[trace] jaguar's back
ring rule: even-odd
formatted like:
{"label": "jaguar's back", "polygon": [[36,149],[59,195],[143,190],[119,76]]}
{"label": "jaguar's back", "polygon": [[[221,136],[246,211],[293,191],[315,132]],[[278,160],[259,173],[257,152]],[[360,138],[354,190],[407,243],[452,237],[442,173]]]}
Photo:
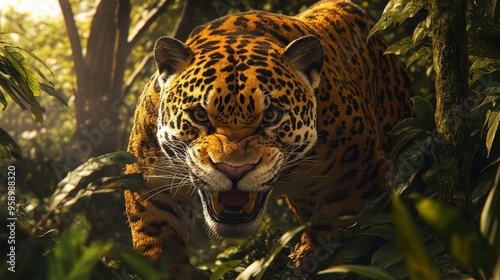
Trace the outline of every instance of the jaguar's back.
{"label": "jaguar's back", "polygon": [[[128,150],[139,158],[138,163],[128,167],[127,172],[142,172],[148,177],[146,189],[138,193],[126,192],[127,213],[132,230],[134,246],[156,260],[165,248],[172,248],[178,251],[178,261],[171,269],[177,277],[189,279],[195,271],[190,269],[186,247],[196,202],[192,193],[198,193],[210,234],[219,237],[250,237],[256,230],[264,214],[266,203],[272,194],[284,194],[301,221],[360,212],[363,206],[386,188],[385,178],[388,170],[386,155],[394,141],[386,134],[397,121],[409,115],[410,82],[404,67],[396,57],[383,55],[387,43],[378,35],[366,40],[372,24],[358,7],[348,2],[322,1],[294,18],[262,12],[251,12],[223,17],[194,30],[185,43],[166,37],[160,38],[155,47],[155,59],[158,71],[146,87],[137,109]],[[301,244],[295,250],[294,257],[298,262],[315,248],[311,236],[332,234],[341,224],[334,224],[304,233]]]}

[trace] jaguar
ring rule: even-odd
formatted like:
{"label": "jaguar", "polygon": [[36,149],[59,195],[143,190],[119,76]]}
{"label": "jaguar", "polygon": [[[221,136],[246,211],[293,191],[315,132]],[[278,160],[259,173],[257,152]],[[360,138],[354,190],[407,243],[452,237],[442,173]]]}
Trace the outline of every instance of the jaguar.
{"label": "jaguar", "polygon": [[[348,1],[322,0],[295,16],[288,16],[260,11],[253,11],[225,16],[195,28],[184,43],[169,36],[156,40],[153,52],[157,70],[145,87],[135,113],[128,149],[139,161],[126,167],[126,173],[143,172],[146,186],[142,191],[125,191],[126,213],[131,230],[134,247],[153,260],[158,260],[163,253],[174,252],[175,261],[169,263],[167,270],[178,279],[193,279],[199,272],[189,264],[188,243],[196,211],[202,209],[209,237],[218,238],[251,238],[256,232],[265,214],[267,201],[283,195],[300,222],[359,213],[367,203],[385,191],[388,186],[388,154],[396,140],[388,132],[400,120],[410,115],[411,81],[403,63],[394,55],[384,55],[387,45],[380,33],[368,38],[373,23],[360,7]],[[291,256],[298,263],[314,251],[316,236],[330,236],[347,225],[338,221],[328,225],[310,229],[303,233]]]}

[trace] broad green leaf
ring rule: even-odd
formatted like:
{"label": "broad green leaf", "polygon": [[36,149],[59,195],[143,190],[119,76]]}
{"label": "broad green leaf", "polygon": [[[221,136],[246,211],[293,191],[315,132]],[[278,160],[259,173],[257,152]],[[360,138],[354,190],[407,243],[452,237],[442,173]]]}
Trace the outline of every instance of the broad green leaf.
{"label": "broad green leaf", "polygon": [[102,178],[95,182],[93,182],[86,186],[86,188],[79,189],[75,194],[67,198],[58,205],[60,207],[65,207],[70,206],[74,204],[84,197],[88,197],[95,194],[112,192],[118,190],[126,190],[138,191],[144,187],[143,175],[139,173],[129,174],[113,177],[108,177]]}
{"label": "broad green leaf", "polygon": [[394,228],[390,225],[386,224],[380,224],[382,225],[373,226],[371,227],[367,230],[362,233],[362,235],[371,235],[379,237],[389,241],[394,239],[395,237],[395,232]]}
{"label": "broad green leaf", "polygon": [[116,152],[97,157],[91,158],[81,165],[72,171],[68,173],[66,177],[59,183],[51,199],[51,205],[49,209],[49,213],[59,206],[74,198],[76,196],[83,195],[87,186],[79,183],[85,178],[104,167],[112,165],[118,165],[119,167],[123,167],[127,164],[135,163],[136,158],[127,152]]}
{"label": "broad green leaf", "polygon": [[[17,69],[19,73],[23,75],[26,82],[33,96],[40,96],[40,91],[37,78],[35,73],[31,66],[27,63],[25,57],[21,53],[17,52],[14,48],[7,46],[6,45],[3,49],[6,55],[6,57]],[[26,88],[23,90],[28,91]]]}
{"label": "broad green leaf", "polygon": [[[469,37],[469,55],[476,57],[495,59],[500,59],[500,55],[498,49],[496,38],[500,35],[500,29],[495,32],[484,32],[482,35],[477,32],[473,34],[475,35]],[[480,28],[483,28],[490,25],[484,25]],[[493,23],[494,25],[498,25],[498,23]]]}
{"label": "broad green leaf", "polygon": [[0,159],[8,159],[13,157],[14,158],[18,159],[22,158],[22,152],[20,148],[17,144],[10,136],[6,131],[1,128],[0,129]]}
{"label": "broad green leaf", "polygon": [[[8,80],[0,79],[0,85],[20,107],[27,110],[28,106],[35,121],[42,123],[44,110],[34,96],[39,93],[39,89],[35,74],[28,64],[24,60],[21,54],[14,52],[10,53],[4,49],[9,49],[8,47],[4,47],[2,53],[6,56],[2,56],[4,64],[2,64],[3,70],[10,74],[11,78]],[[38,93],[34,91],[32,83],[36,84],[35,89]]]}
{"label": "broad green leaf", "polygon": [[420,129],[419,130],[413,129],[415,130],[408,130],[408,132],[403,134],[403,133],[398,134],[403,136],[402,137],[396,144],[393,149],[391,156],[392,158],[396,158],[400,154],[402,150],[408,148],[410,145],[414,143],[417,138],[418,137],[425,131]]}
{"label": "broad green leaf", "polygon": [[397,123],[394,127],[389,133],[391,135],[403,135],[411,133],[416,133],[420,132],[427,131],[427,127],[426,127],[416,118],[407,118]]}
{"label": "broad green leaf", "polygon": [[495,140],[497,133],[498,127],[500,124],[500,102],[499,104],[495,104],[495,106],[488,111],[486,115],[487,132],[486,139],[486,144],[488,156],[489,156]]}
{"label": "broad green leaf", "polygon": [[415,16],[417,12],[418,12],[424,7],[424,3],[427,1],[423,0],[417,1],[412,0],[408,2],[405,7],[401,13],[401,16],[402,17],[398,18],[399,22],[400,23],[409,18],[411,18]]}
{"label": "broad green leaf", "polygon": [[[107,256],[107,257],[120,260],[124,262],[128,268],[132,269],[131,273],[135,273],[143,279],[159,280],[167,278],[162,276],[163,271],[160,271],[154,267],[152,262],[145,256],[138,251],[137,250],[120,247],[112,247]],[[124,267],[121,272],[127,276],[127,272]]]}
{"label": "broad green leaf", "polygon": [[371,279],[380,280],[396,280],[397,278],[377,267],[370,266],[356,265],[340,265],[336,266],[333,266],[327,269],[318,272],[318,274],[341,273],[354,273]]}
{"label": "broad green leaf", "polygon": [[[335,262],[344,263],[353,263],[360,258],[368,255],[377,247],[373,247],[380,241],[380,237],[372,235],[359,235],[351,241],[343,243],[341,248],[335,254]],[[332,243],[332,250],[341,245],[339,244]]]}
{"label": "broad green leaf", "polygon": [[[43,124],[43,114],[46,112],[35,97],[40,95],[41,90],[52,96],[56,97],[59,101],[67,106],[65,99],[55,90],[51,82],[45,76],[38,67],[29,65],[26,59],[21,52],[28,54],[50,72],[53,78],[54,76],[46,64],[34,54],[24,49],[7,42],[1,40],[0,45],[0,90],[4,90],[0,94],[0,102],[5,110],[7,103],[4,93],[8,94],[22,109],[27,110],[29,109],[34,120]],[[37,78],[40,77],[41,81]]]}
{"label": "broad green leaf", "polygon": [[478,277],[484,272],[488,276],[492,275],[496,260],[496,256],[492,249],[477,229],[462,219],[457,209],[448,207],[437,201],[428,198],[420,200],[416,204],[416,208],[423,220],[436,234],[445,245],[450,254],[470,273]]}
{"label": "broad green leaf", "polygon": [[132,174],[127,174],[119,176],[102,178],[96,181],[89,184],[87,188],[93,190],[93,193],[107,192],[116,190],[117,189],[127,189],[133,191],[138,191],[144,188],[144,184],[143,175],[140,173],[134,173]]}
{"label": "broad green leaf", "polygon": [[47,279],[52,280],[66,279],[73,280],[80,280],[91,279],[92,274],[96,265],[100,260],[102,255],[111,248],[111,244],[99,243],[94,243],[87,247],[85,245],[90,227],[84,219],[77,219],[77,222],[72,225],[69,229],[62,234],[56,246],[48,259]]}
{"label": "broad green leaf", "polygon": [[423,8],[425,1],[399,0],[390,0],[383,12],[380,19],[374,26],[367,37],[370,38],[375,32],[383,30],[401,23],[407,19],[413,17],[419,10]]}
{"label": "broad green leaf", "polygon": [[[33,53],[26,50],[17,46],[11,45],[12,48],[22,51],[30,56],[38,62],[43,65],[44,68],[48,70],[52,77],[54,78],[54,74],[53,73],[43,60],[41,59]],[[43,79],[48,81],[48,79],[43,74],[37,67],[33,67],[33,71],[34,69],[40,76]]]}
{"label": "broad green leaf", "polygon": [[88,247],[84,249],[83,254],[79,258],[73,265],[71,269],[64,279],[73,280],[79,280],[92,279],[92,274],[96,265],[100,260],[102,255],[110,249],[111,244],[101,243],[93,243]]}
{"label": "broad green leaf", "polygon": [[372,258],[371,265],[377,267],[384,269],[397,263],[403,261],[403,257],[399,248],[395,242],[390,242],[382,246],[373,254]]}
{"label": "broad green leaf", "polygon": [[384,30],[394,25],[397,21],[396,17],[404,8],[406,4],[409,0],[390,0],[386,6],[378,22],[374,26],[367,37],[370,38],[375,32],[379,31]]}
{"label": "broad green leaf", "polygon": [[481,93],[488,96],[500,96],[500,86],[491,86],[489,87],[484,89]]}
{"label": "broad green leaf", "polygon": [[3,93],[1,89],[0,90],[0,104],[4,105],[3,106],[2,111],[5,111],[6,107],[7,107],[8,103],[6,99],[4,94]]}
{"label": "broad green leaf", "polygon": [[[474,83],[484,75],[488,75],[496,71],[499,71],[500,67],[500,59],[481,58],[477,58],[471,66],[470,69],[471,77],[469,83],[472,84]],[[491,85],[487,84],[482,87],[488,87]]]}
{"label": "broad green leaf", "polygon": [[240,263],[241,265],[242,260],[233,260],[231,261],[223,262],[214,269],[210,277],[210,280],[217,280],[223,278],[224,274],[238,266]]}
{"label": "broad green leaf", "polygon": [[47,279],[52,280],[67,279],[66,277],[71,269],[79,259],[82,254],[84,247],[90,228],[89,224],[83,219],[77,217],[76,221],[69,229],[62,233],[58,243],[48,258]]}
{"label": "broad green leaf", "polygon": [[385,51],[384,54],[395,54],[397,55],[404,54],[418,46],[418,45],[413,42],[411,37],[405,37],[399,41],[390,45]]}
{"label": "broad green leaf", "polygon": [[417,60],[428,60],[432,59],[432,53],[431,48],[423,46],[413,53],[408,59],[406,66],[408,68],[411,64]]}
{"label": "broad green leaf", "polygon": [[306,223],[288,231],[283,234],[279,240],[273,247],[266,258],[261,259],[256,261],[246,268],[237,278],[237,280],[255,279],[258,280],[262,279],[266,269],[272,262],[276,256],[288,243],[291,239],[311,225],[311,223]]}
{"label": "broad green leaf", "polygon": [[426,37],[429,36],[429,29],[427,25],[428,24],[427,19],[421,22],[416,26],[412,36],[412,40],[414,44],[421,41]]}
{"label": "broad green leaf", "polygon": [[393,196],[393,218],[398,237],[398,243],[402,251],[408,266],[410,278],[415,279],[439,280],[440,278],[437,268],[433,264],[420,235],[419,231],[410,214],[402,202],[395,196]]}
{"label": "broad green leaf", "polygon": [[416,96],[412,98],[411,99],[413,103],[413,110],[417,118],[420,122],[423,125],[429,129],[427,130],[433,130],[435,127],[435,123],[434,118],[435,110],[431,103],[426,99],[419,96]]}
{"label": "broad green leaf", "polygon": [[13,83],[13,82],[0,79],[0,88],[1,88],[24,110],[28,110],[28,106],[27,108],[28,103],[23,101],[18,97],[23,94],[22,91],[17,84]]}
{"label": "broad green leaf", "polygon": [[53,84],[52,83],[46,84],[48,83],[39,83],[40,87],[40,89],[50,95],[55,97],[63,104],[67,107],[68,106],[67,102],[63,96],[59,94],[60,93],[56,91]]}
{"label": "broad green leaf", "polygon": [[[481,232],[486,239],[492,247],[494,252],[500,252],[500,186],[499,188],[500,180],[500,166],[499,164],[493,185],[492,189],[490,191],[482,210],[480,222],[480,228]],[[497,257],[500,262],[500,253],[497,253]]]}

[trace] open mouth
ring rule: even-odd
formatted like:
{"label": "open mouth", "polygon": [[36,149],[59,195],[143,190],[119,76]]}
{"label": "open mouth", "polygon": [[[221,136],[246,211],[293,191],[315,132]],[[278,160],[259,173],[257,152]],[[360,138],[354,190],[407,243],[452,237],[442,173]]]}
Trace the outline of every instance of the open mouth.
{"label": "open mouth", "polygon": [[209,214],[214,221],[221,223],[225,223],[234,224],[250,222],[252,220],[256,218],[262,209],[265,199],[267,193],[255,192],[245,192],[234,189],[226,192],[202,192],[204,196]]}

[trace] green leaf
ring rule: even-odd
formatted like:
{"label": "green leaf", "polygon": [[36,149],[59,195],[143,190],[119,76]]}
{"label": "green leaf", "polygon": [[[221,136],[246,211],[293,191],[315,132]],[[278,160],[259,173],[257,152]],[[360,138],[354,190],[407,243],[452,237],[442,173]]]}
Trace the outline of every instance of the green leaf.
{"label": "green leaf", "polygon": [[96,181],[89,184],[87,188],[91,190],[94,193],[103,193],[117,190],[118,189],[125,190],[125,189],[133,191],[138,191],[144,188],[144,179],[142,173],[134,173],[132,174],[127,174],[119,176],[102,178]]}
{"label": "green leaf", "polygon": [[421,124],[417,118],[407,118],[397,123],[389,133],[391,135],[405,135],[410,133],[415,134],[420,132],[427,131],[427,128]]}
{"label": "green leaf", "polygon": [[87,238],[90,227],[84,219],[77,218],[77,221],[66,231],[62,235],[52,253],[48,258],[47,279],[52,280],[66,279],[79,280],[91,279],[92,274],[95,266],[103,254],[110,249],[111,245],[103,243],[92,243],[89,248],[84,246]]}
{"label": "green leaf", "polygon": [[418,96],[416,96],[411,99],[413,103],[413,110],[417,118],[407,118],[397,123],[389,133],[391,135],[401,135],[404,137],[410,135],[412,138],[417,135],[421,132],[428,131],[432,131],[435,129],[434,114],[434,109],[431,103],[427,100]]}
{"label": "green leaf", "polygon": [[424,7],[425,1],[399,0],[391,0],[386,6],[380,19],[374,26],[368,36],[368,40],[375,32],[383,30],[401,23],[407,19],[413,17],[418,11]]}
{"label": "green leaf", "polygon": [[402,261],[403,261],[403,257],[399,248],[395,242],[390,242],[382,246],[373,254],[372,258],[371,265],[384,269]]}
{"label": "green leaf", "polygon": [[492,86],[485,89],[481,92],[483,95],[492,96],[500,96],[500,86]]}
{"label": "green leaf", "polygon": [[477,229],[462,219],[457,209],[448,207],[437,201],[430,199],[422,199],[416,203],[416,208],[425,223],[432,229],[445,245],[450,254],[470,273],[478,278],[484,272],[488,277],[492,275],[496,260],[496,256],[492,249]]}
{"label": "green leaf", "polygon": [[377,267],[370,266],[356,265],[340,265],[336,266],[333,266],[324,270],[318,272],[318,274],[341,273],[354,273],[371,279],[382,280],[396,280],[397,278]]}
{"label": "green leaf", "polygon": [[266,258],[261,259],[254,262],[250,265],[239,275],[237,279],[242,280],[250,279],[261,280],[267,268],[272,262],[276,256],[288,243],[295,236],[299,233],[303,231],[312,224],[309,222],[294,228],[284,233],[279,240],[273,247]]}
{"label": "green leaf", "polygon": [[2,111],[5,111],[6,107],[7,107],[8,103],[6,99],[4,94],[1,89],[1,82],[0,85],[0,104],[4,105],[3,106]]}
{"label": "green leaf", "polygon": [[[53,74],[45,63],[33,53],[4,41],[0,41],[0,91],[0,102],[5,110],[7,103],[4,93],[8,94],[22,109],[27,110],[29,109],[34,120],[43,124],[43,114],[46,112],[35,97],[40,95],[40,92],[43,91],[52,96],[56,97],[59,101],[67,106],[65,99],[56,91],[53,85],[37,67],[29,65],[21,52],[26,53],[38,62],[42,64],[50,73],[53,78]],[[38,76],[43,80],[39,81]]]}
{"label": "green leaf", "polygon": [[48,259],[48,273],[47,277],[49,280],[54,279],[65,279],[65,277],[73,265],[78,259],[82,252],[90,227],[88,223],[83,219],[77,218],[71,227],[62,234],[56,246]]}
{"label": "green leaf", "polygon": [[[160,275],[164,271],[160,271],[154,267],[152,262],[145,256],[138,251],[131,248],[130,249],[121,247],[115,247],[111,248],[111,249],[107,255],[108,258],[117,259],[123,261],[126,265],[126,267],[131,269],[130,273],[135,273],[139,275],[143,279],[159,280],[162,279],[170,279],[165,276]],[[122,274],[127,274],[127,271],[123,271],[125,268],[122,269]]]}
{"label": "green leaf", "polygon": [[2,56],[0,55],[3,70],[10,75],[10,79],[7,80],[3,79],[0,80],[0,87],[2,87],[6,93],[10,95],[13,100],[26,111],[29,104],[31,113],[35,121],[42,123],[44,110],[36,99],[35,96],[39,95],[40,91],[37,79],[34,71],[27,63],[22,55],[14,50],[12,47],[5,46],[0,49]]}
{"label": "green leaf", "polygon": [[[480,229],[482,234],[486,239],[492,247],[494,252],[500,252],[500,190],[499,186],[500,182],[500,166],[499,164],[492,188],[490,191],[482,210],[480,222]],[[497,254],[497,258],[498,258],[500,262],[500,255]],[[498,267],[497,270],[500,270]]]}
{"label": "green leaf", "polygon": [[[6,55],[6,57],[18,71],[18,73],[22,74],[29,87],[29,91],[35,96],[40,96],[40,91],[37,78],[35,73],[31,66],[27,63],[25,57],[21,53],[17,52],[14,48],[7,46],[6,45],[3,49]],[[28,88],[23,90],[28,91]]]}
{"label": "green leaf", "polygon": [[405,7],[401,13],[400,17],[397,18],[399,22],[400,23],[401,23],[407,19],[415,16],[417,12],[419,12],[424,6],[425,0],[415,1],[412,0],[407,3]]}
{"label": "green leaf", "polygon": [[23,95],[21,88],[16,84],[10,81],[6,80],[0,79],[0,88],[1,88],[24,110],[28,110],[27,104],[25,104],[25,102],[18,97]]}
{"label": "green leaf", "polygon": [[6,131],[1,128],[0,129],[0,159],[8,159],[14,157],[12,158],[21,159],[22,157],[22,152],[20,148],[17,144],[10,136]]}
{"label": "green leaf", "polygon": [[407,68],[414,62],[417,60],[428,60],[432,59],[432,53],[431,48],[424,46],[420,48],[409,57],[406,66]]}
{"label": "green leaf", "polygon": [[[499,71],[500,67],[500,59],[481,58],[477,58],[471,66],[470,69],[471,76],[469,82],[471,85],[481,78],[483,76],[491,74],[494,72]],[[482,87],[489,87],[489,85],[485,85]]]}
{"label": "green leaf", "polygon": [[412,40],[414,44],[421,41],[426,37],[429,36],[428,19],[430,18],[427,18],[427,19],[421,22],[416,26],[412,36]]}
{"label": "green leaf", "polygon": [[399,55],[404,54],[413,49],[417,47],[418,45],[414,43],[411,37],[405,37],[399,41],[390,45],[385,51],[384,54],[392,54]]}
{"label": "green leaf", "polygon": [[110,244],[96,242],[91,245],[83,251],[83,253],[77,261],[73,264],[72,268],[64,279],[72,280],[76,280],[91,279],[94,269],[96,265],[100,260],[102,255],[107,251],[108,251],[111,246]]}
{"label": "green leaf", "polygon": [[500,124],[500,103],[498,103],[489,110],[488,111],[486,115],[487,134],[486,137],[486,144],[488,156],[489,156],[491,151],[493,147],[493,144],[497,134],[498,127]]}
{"label": "green leaf", "polygon": [[422,240],[422,238],[417,227],[408,211],[402,202],[394,195],[392,200],[393,204],[393,218],[397,234],[398,234],[398,243],[406,260],[409,271],[410,278],[417,279],[439,280],[440,278],[437,268],[432,264],[431,259]]}
{"label": "green leaf", "polygon": [[57,206],[60,207],[65,207],[70,206],[76,203],[81,199],[96,194],[114,192],[112,191],[122,190],[129,189],[127,190],[137,191],[142,189],[144,185],[143,175],[139,173],[129,174],[113,177],[108,177],[102,178],[96,181],[91,183],[84,188],[80,189],[73,195],[68,197]]}
{"label": "green leaf", "polygon": [[[86,178],[95,172],[98,171],[107,166],[116,165],[123,168],[126,164],[130,164],[136,162],[136,158],[132,155],[126,152],[116,152],[114,153],[107,154],[97,157],[91,158],[84,163],[68,173],[66,177],[59,183],[51,199],[51,205],[49,209],[49,213],[51,212],[61,205],[65,205],[66,203],[73,204],[75,198],[86,196],[86,191],[87,185],[81,182]],[[132,178],[129,176],[125,176],[125,179]]]}
{"label": "green leaf", "polygon": [[[54,76],[54,75],[52,71],[50,69],[45,63],[44,61],[34,54],[33,53],[26,50],[17,46],[11,45],[12,48],[22,51],[30,56],[38,62],[43,65],[43,67],[49,71],[52,76],[53,78]],[[43,79],[48,81],[48,79],[43,74],[37,67],[33,67],[33,71],[34,69],[40,76]]]}
{"label": "green leaf", "polygon": [[[408,149],[413,144],[415,144],[416,138],[420,139],[419,136],[420,136],[427,130],[417,129],[408,129],[407,133],[400,133],[401,136],[402,134],[402,138],[397,142],[392,151],[391,157],[393,158],[397,158],[403,151],[404,150]],[[424,137],[426,138],[421,140],[425,141],[430,137]]]}
{"label": "green leaf", "polygon": [[432,130],[436,127],[435,125],[434,116],[435,112],[434,108],[431,103],[426,99],[422,97],[418,96],[416,96],[412,98],[411,99],[413,103],[413,110],[417,118],[422,125],[428,128],[427,130],[431,131]]}
{"label": "green leaf", "polygon": [[234,260],[230,261],[224,262],[216,266],[216,267],[212,272],[211,277],[210,275],[210,280],[217,280],[223,278],[224,274],[238,266],[238,265],[242,263],[242,260]]}
{"label": "green leaf", "polygon": [[52,83],[46,84],[48,83],[39,83],[40,87],[41,90],[45,92],[51,96],[56,97],[61,103],[67,107],[68,106],[67,102],[63,96],[59,94],[60,93],[56,91],[53,84]]}

